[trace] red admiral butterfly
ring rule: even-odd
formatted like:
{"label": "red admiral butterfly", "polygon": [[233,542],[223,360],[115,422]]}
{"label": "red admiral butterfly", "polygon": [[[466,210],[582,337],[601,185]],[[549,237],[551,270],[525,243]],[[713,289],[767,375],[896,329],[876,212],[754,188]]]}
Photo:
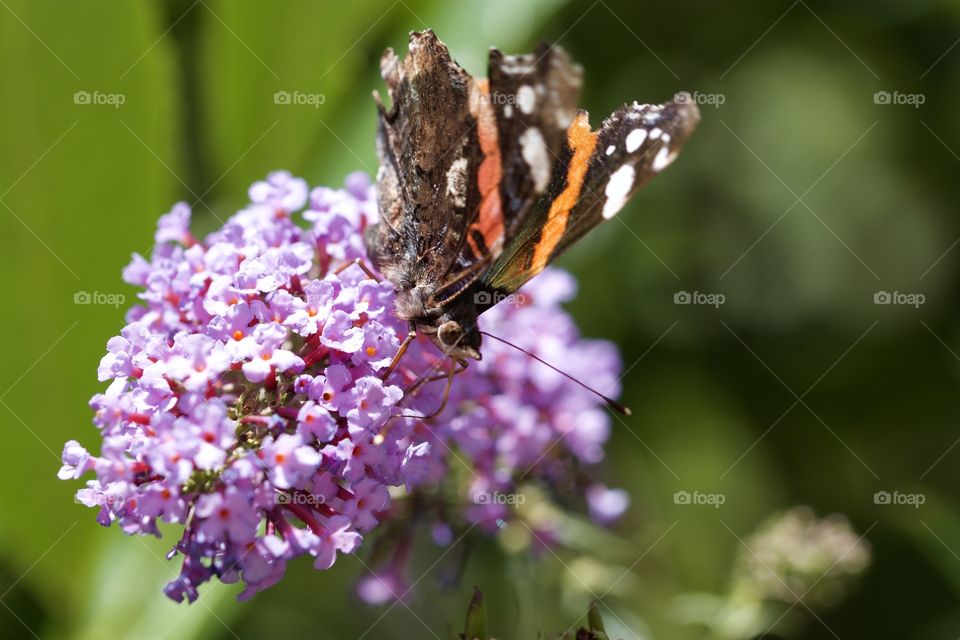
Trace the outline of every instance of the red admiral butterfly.
{"label": "red admiral butterfly", "polygon": [[476,320],[483,311],[516,290],[601,221],[612,218],[641,186],[672,162],[699,122],[699,112],[686,93],[663,105],[624,105],[607,118],[596,132],[590,129],[587,112],[576,109],[583,73],[561,48],[543,44],[531,55],[505,55],[491,48],[487,79],[474,78],[463,69],[431,30],[411,33],[408,54],[402,61],[388,48],[381,60],[381,74],[388,87],[391,106],[387,109],[375,91],[379,112],[377,147],[381,167],[377,176],[380,222],[366,231],[367,250],[377,267],[397,288],[397,315],[408,322],[411,331],[394,364],[416,333],[427,334],[441,351],[465,366],[465,358],[480,359],[481,335]]}

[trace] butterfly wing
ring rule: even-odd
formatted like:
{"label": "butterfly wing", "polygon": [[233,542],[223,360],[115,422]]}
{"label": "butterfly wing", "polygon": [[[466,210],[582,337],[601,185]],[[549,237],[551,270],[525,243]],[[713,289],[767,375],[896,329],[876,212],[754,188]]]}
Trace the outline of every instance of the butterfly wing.
{"label": "butterfly wing", "polygon": [[476,279],[499,256],[507,242],[516,235],[524,218],[549,185],[555,158],[562,150],[567,130],[574,119],[582,81],[582,69],[572,62],[562,49],[543,44],[533,53],[521,55],[507,55],[494,48],[489,53],[488,78],[472,80],[470,95],[470,111],[476,122],[476,137],[482,159],[474,176],[480,204],[472,216],[458,260],[451,266],[447,281],[437,292],[437,299],[450,299],[465,289],[468,283]]}
{"label": "butterfly wing", "polygon": [[686,94],[679,94],[675,100],[661,105],[626,105],[617,110],[595,131],[591,130],[586,112],[581,111],[567,130],[560,153],[556,157],[549,184],[524,217],[517,232],[482,278],[481,286],[493,293],[511,293],[542,270],[573,243],[601,222],[615,216],[634,193],[672,162],[699,122],[699,111]]}
{"label": "butterfly wing", "polygon": [[389,49],[381,59],[381,74],[387,84],[391,106],[387,109],[377,96],[379,110],[377,144],[380,167],[377,178],[380,222],[367,232],[366,243],[374,262],[385,276],[400,287],[411,287],[421,282],[441,279],[455,261],[466,238],[467,230],[479,206],[480,196],[476,182],[468,178],[477,172],[483,159],[477,137],[476,124],[470,105],[474,81],[450,56],[446,46],[430,31],[411,33],[408,54],[401,60]]}
{"label": "butterfly wing", "polygon": [[610,116],[596,132],[591,130],[585,112],[575,111],[583,74],[560,48],[543,45],[533,54],[507,55],[491,49],[487,79],[474,79],[451,59],[448,49],[431,31],[411,33],[408,54],[402,61],[389,49],[381,60],[381,73],[389,89],[391,108],[380,105],[377,146],[381,167],[377,177],[381,221],[367,232],[367,248],[377,266],[400,290],[430,289],[428,299],[418,302],[408,315],[413,316],[421,307],[444,308],[474,284],[489,292],[513,292],[599,223],[614,216],[638,189],[673,160],[700,119],[688,95],[664,105],[625,105]]}
{"label": "butterfly wing", "polygon": [[505,220],[505,239],[509,240],[516,234],[523,219],[549,185],[555,159],[562,150],[567,130],[575,119],[582,83],[582,69],[572,62],[563,49],[542,43],[534,53],[523,55],[506,55],[495,49],[491,49],[488,62],[489,98],[495,111],[502,175],[499,185]]}

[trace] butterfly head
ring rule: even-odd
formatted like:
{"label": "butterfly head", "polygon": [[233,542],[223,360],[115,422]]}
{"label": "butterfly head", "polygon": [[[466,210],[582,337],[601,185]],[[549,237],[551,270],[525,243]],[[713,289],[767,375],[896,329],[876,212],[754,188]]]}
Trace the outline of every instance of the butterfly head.
{"label": "butterfly head", "polygon": [[434,320],[430,320],[417,325],[417,331],[429,336],[437,347],[446,355],[456,359],[465,358],[480,360],[481,335],[475,321],[468,324],[453,318],[449,313],[445,313]]}
{"label": "butterfly head", "polygon": [[398,288],[396,300],[396,312],[399,317],[408,321],[410,328],[419,334],[428,336],[445,355],[457,359],[481,359],[480,349],[482,338],[477,323],[478,311],[472,297],[465,292],[439,305],[433,302],[434,289],[432,286],[421,285],[417,286]]}

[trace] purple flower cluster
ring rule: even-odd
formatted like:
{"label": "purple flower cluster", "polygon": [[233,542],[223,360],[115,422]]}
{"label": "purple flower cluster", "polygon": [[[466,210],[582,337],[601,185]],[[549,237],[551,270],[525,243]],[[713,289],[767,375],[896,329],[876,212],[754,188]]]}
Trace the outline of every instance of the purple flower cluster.
{"label": "purple flower cluster", "polygon": [[[482,497],[515,491],[518,478],[569,485],[571,458],[589,464],[601,461],[610,419],[588,392],[522,353],[492,340],[484,346],[484,359],[456,376],[446,410],[436,418],[420,419],[442,403],[447,362],[428,341],[417,339],[388,380],[381,380],[407,328],[393,316],[393,287],[370,277],[351,260],[366,260],[361,232],[378,218],[373,190],[366,175],[352,174],[343,190],[314,188],[285,172],[275,172],[249,189],[250,204],[201,241],[190,232],[190,206],[182,203],[160,218],[151,259],[135,255],[123,274],[125,281],[143,289],[120,335],[109,340],[98,374],[110,387],[90,400],[102,441],[98,457],[73,440],[65,445],[60,479],[77,479],[91,471],[97,476],[76,493],[81,504],[98,508],[98,522],[107,527],[116,521],[125,533],[159,535],[160,521],[182,526],[182,534],[169,556],[183,555],[182,573],[164,589],[176,601],[197,599],[199,585],[210,579],[244,583],[243,599],[278,582],[292,558],[309,554],[318,570],[330,568],[339,553],[354,553],[364,537],[397,511],[398,498],[412,493],[437,494],[453,474],[464,478],[459,505],[444,504],[429,515],[437,542],[450,543],[454,531],[476,525],[491,532],[514,516],[511,504]],[[573,278],[554,269],[482,317],[483,326],[606,392],[616,393],[620,361],[612,344],[583,340],[559,305],[575,294]],[[625,496],[597,484],[581,492],[600,521],[615,517],[626,508]],[[398,595],[378,580],[367,600]]]}

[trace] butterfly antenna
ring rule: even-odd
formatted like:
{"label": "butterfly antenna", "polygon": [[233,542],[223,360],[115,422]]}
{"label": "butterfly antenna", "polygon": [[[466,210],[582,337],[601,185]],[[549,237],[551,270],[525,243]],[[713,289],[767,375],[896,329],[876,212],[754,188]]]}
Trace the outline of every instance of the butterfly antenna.
{"label": "butterfly antenna", "polygon": [[609,397],[592,388],[576,378],[552,365],[536,355],[513,343],[482,330],[481,334],[505,344],[524,353],[544,365],[563,376],[602,399],[609,408],[618,412],[625,416],[630,416],[631,412],[629,408]]}

